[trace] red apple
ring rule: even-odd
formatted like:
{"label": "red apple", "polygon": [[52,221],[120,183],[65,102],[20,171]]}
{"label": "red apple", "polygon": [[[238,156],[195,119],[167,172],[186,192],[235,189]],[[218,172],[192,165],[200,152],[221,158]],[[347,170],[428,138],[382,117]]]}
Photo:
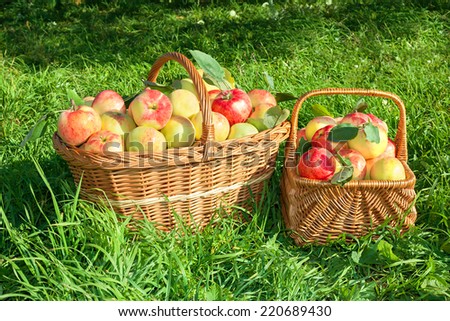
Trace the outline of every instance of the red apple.
{"label": "red apple", "polygon": [[300,128],[302,129],[298,129],[297,134],[297,146],[300,142],[301,138],[302,138],[307,141],[308,139],[306,137],[306,128]]}
{"label": "red apple", "polygon": [[243,90],[235,88],[236,89],[226,90],[219,93],[212,103],[212,111],[220,113],[224,115],[228,120],[231,126],[237,123],[241,123],[246,121],[252,112],[252,108],[251,101],[248,95]]}
{"label": "red apple", "polygon": [[122,97],[116,92],[112,90],[104,90],[98,93],[92,103],[92,108],[100,115],[106,112],[111,111],[115,111],[125,113],[126,109],[124,101]]}
{"label": "red apple", "polygon": [[275,98],[269,91],[261,89],[253,89],[248,92],[248,95],[250,98],[253,109],[260,105],[264,105],[275,106],[277,105],[277,102]]}
{"label": "red apple", "polygon": [[317,147],[322,147],[327,149],[332,152],[334,152],[347,147],[347,146],[346,142],[334,142],[328,139],[330,132],[335,126],[336,125],[328,125],[326,126],[321,128],[316,131],[311,140],[311,145]]}
{"label": "red apple", "polygon": [[67,144],[77,146],[83,144],[94,133],[100,130],[102,125],[100,116],[92,107],[86,106],[80,106],[73,110],[67,110],[62,112],[58,120],[57,127],[57,131],[60,138]]}
{"label": "red apple", "polygon": [[361,180],[365,178],[366,172],[366,161],[362,154],[355,150],[349,149],[342,149],[338,151],[339,155],[347,159],[352,163],[353,169],[353,174],[352,179],[355,180]]}
{"label": "red apple", "polygon": [[90,152],[103,154],[107,152],[121,152],[124,150],[122,136],[116,133],[114,133],[108,130],[101,130],[89,136],[89,139],[80,147],[84,150]]}
{"label": "red apple", "polygon": [[172,115],[173,109],[170,99],[160,91],[147,88],[145,88],[139,95],[134,98],[129,107],[129,113],[133,118],[135,122],[138,126],[148,126],[158,130],[162,129],[168,122]]}
{"label": "red apple", "polygon": [[318,147],[313,147],[303,154],[300,159],[297,167],[298,173],[301,177],[320,180],[326,181],[331,179],[335,173],[336,167],[336,160],[334,156],[331,152],[324,148]]}

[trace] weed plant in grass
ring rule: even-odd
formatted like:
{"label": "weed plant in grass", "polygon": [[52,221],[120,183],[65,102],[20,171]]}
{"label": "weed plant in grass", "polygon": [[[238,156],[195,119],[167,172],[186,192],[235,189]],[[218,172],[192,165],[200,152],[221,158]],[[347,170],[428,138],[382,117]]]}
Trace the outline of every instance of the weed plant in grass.
{"label": "weed plant in grass", "polygon": [[[450,300],[449,170],[448,139],[450,132],[449,26],[448,9],[444,2],[434,1],[428,6],[418,2],[383,2],[377,6],[369,0],[364,8],[347,1],[331,6],[319,1],[307,6],[303,1],[274,2],[273,6],[263,6],[256,2],[225,2],[221,4],[184,7],[139,1],[127,6],[120,1],[77,6],[62,3],[53,10],[30,2],[19,1],[7,4],[1,14],[0,99],[0,189],[0,300]],[[279,201],[279,183],[283,154],[282,148],[274,175],[267,185],[262,203],[254,204],[251,212],[235,211],[253,219],[239,220],[218,216],[202,233],[191,233],[191,228],[184,226],[179,230],[164,234],[147,222],[135,231],[127,229],[127,218],[118,219],[113,210],[81,200],[66,165],[54,152],[51,142],[58,111],[68,108],[67,90],[74,89],[82,96],[93,95],[106,87],[127,95],[139,91],[152,62],[162,53],[176,51],[188,54],[190,48],[209,53],[230,70],[243,89],[266,88],[265,72],[273,78],[275,92],[290,92],[297,96],[309,90],[324,87],[352,87],[375,88],[398,94],[406,103],[409,163],[416,176],[418,221],[414,228],[401,237],[395,229],[384,227],[349,244],[340,240],[326,246],[295,246],[282,220]],[[396,129],[398,114],[393,104],[368,99],[370,111],[386,120],[390,128]],[[337,115],[350,111],[356,101],[351,97],[325,98],[316,100]],[[48,114],[50,119],[44,137],[20,147],[23,138],[38,119]],[[170,62],[161,72],[158,81],[164,83],[187,74],[178,66]],[[300,116],[299,126],[304,126],[312,116],[307,103]],[[283,107],[292,109],[293,102],[283,102]],[[238,16],[229,16],[232,9]]]}

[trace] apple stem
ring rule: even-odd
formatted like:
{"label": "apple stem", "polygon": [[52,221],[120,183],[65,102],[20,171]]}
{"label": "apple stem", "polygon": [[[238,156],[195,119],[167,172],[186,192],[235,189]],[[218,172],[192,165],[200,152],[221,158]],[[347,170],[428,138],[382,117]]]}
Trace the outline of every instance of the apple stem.
{"label": "apple stem", "polygon": [[223,99],[226,100],[231,100],[232,96],[232,95],[231,91],[226,92],[223,96]]}
{"label": "apple stem", "polygon": [[74,100],[72,99],[70,99],[71,105],[72,112],[73,110],[74,112],[77,108],[77,106]]}

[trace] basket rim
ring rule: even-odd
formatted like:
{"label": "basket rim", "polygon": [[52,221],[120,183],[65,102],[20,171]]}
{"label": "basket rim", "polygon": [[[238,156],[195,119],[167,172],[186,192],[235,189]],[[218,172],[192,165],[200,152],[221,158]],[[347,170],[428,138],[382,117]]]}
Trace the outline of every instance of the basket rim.
{"label": "basket rim", "polygon": [[414,173],[405,161],[401,160],[400,161],[405,169],[406,174],[406,178],[402,180],[353,180],[346,182],[343,186],[332,183],[328,181],[324,181],[306,178],[299,176],[297,173],[296,167],[289,166],[289,167],[284,166],[282,176],[287,176],[297,185],[314,188],[312,187],[331,188],[339,188],[356,189],[360,188],[375,189],[385,188],[389,189],[394,188],[405,188],[414,187],[416,181],[416,177]]}
{"label": "basket rim", "polygon": [[[220,142],[213,141],[211,145],[204,145],[200,144],[186,147],[173,148],[169,148],[161,152],[147,153],[125,151],[121,152],[114,152],[102,154],[89,152],[85,151],[78,147],[65,144],[55,131],[52,137],[53,147],[59,155],[75,160],[90,167],[102,167],[110,169],[122,169],[124,164],[133,165],[129,167],[135,168],[164,167],[173,165],[180,166],[211,161],[254,152],[265,151],[270,152],[270,148],[276,148],[277,152],[279,145],[282,141],[286,140],[290,132],[290,121],[285,121],[272,128],[253,135],[246,136],[239,139],[233,139]],[[210,148],[209,157],[204,159],[205,150]],[[139,165],[144,160],[151,162],[146,162],[144,166]],[[224,150],[226,153],[219,153]]]}

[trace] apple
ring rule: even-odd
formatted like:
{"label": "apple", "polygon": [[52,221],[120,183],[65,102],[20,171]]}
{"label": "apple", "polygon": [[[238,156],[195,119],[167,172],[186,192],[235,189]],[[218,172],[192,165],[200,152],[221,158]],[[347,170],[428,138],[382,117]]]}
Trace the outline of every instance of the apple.
{"label": "apple", "polygon": [[162,133],[152,127],[146,126],[138,126],[129,133],[126,138],[126,150],[133,152],[160,152],[166,149],[167,145],[166,139]]}
{"label": "apple", "polygon": [[84,104],[84,105],[89,106],[91,107],[92,105],[92,103],[95,98],[96,97],[91,96],[87,96],[83,98]]}
{"label": "apple", "polygon": [[148,88],[146,88],[137,96],[136,96],[130,104],[129,109],[132,116],[135,122],[138,126],[149,126],[159,130],[164,127],[172,116],[173,108],[170,99],[160,91]]}
{"label": "apple", "polygon": [[[266,113],[270,108],[274,107],[273,105],[267,104],[262,104],[257,106],[256,105],[255,109],[250,115],[247,120],[250,119],[254,119],[263,120]],[[257,121],[252,123],[258,130],[258,131],[262,131],[266,129],[266,128],[262,123],[262,122]]]}
{"label": "apple", "polygon": [[128,114],[120,112],[114,111],[109,111],[101,115],[102,126],[102,130],[108,130],[112,132],[117,134],[122,135],[129,132],[134,129],[136,125],[133,120]]}
{"label": "apple", "polygon": [[349,159],[353,167],[353,173],[352,180],[361,180],[365,178],[366,172],[367,171],[366,166],[366,161],[362,154],[355,150],[349,149],[339,149],[338,154],[344,158]]}
{"label": "apple", "polygon": [[173,115],[167,124],[161,129],[161,133],[163,134],[168,144],[168,148],[179,147],[186,147],[190,146],[194,143],[195,139],[195,129],[193,123],[188,118],[181,116],[177,115]]}
{"label": "apple", "polygon": [[310,141],[317,130],[324,127],[328,125],[336,125],[336,121],[332,117],[328,116],[317,116],[309,121],[305,128],[305,132],[307,140]]}
{"label": "apple", "polygon": [[380,139],[378,143],[374,142],[368,140],[363,128],[359,129],[356,137],[352,139],[347,142],[349,148],[359,151],[364,157],[366,159],[376,158],[383,153],[387,146],[388,140],[387,132],[380,128],[379,129],[379,135]]}
{"label": "apple", "polygon": [[[349,148],[359,151],[363,155],[366,160],[377,157],[383,153],[387,146],[388,138],[387,131],[379,124],[372,122],[371,118],[366,114],[359,112],[354,112],[344,116],[341,123],[348,123],[360,128],[355,138],[352,139],[347,142]],[[380,141],[378,143],[370,141],[367,138],[364,130],[364,126],[369,123],[371,123],[378,128]]]}
{"label": "apple", "polygon": [[336,161],[335,157],[331,152],[324,148],[320,147],[313,147],[310,149],[301,156],[297,166],[297,170],[300,177],[325,181],[327,181],[331,179],[335,173],[336,169]]}
{"label": "apple", "polygon": [[370,171],[370,178],[373,180],[403,180],[406,178],[406,174],[405,169],[401,161],[394,157],[388,157],[382,158],[377,160],[373,165]]}
{"label": "apple", "polygon": [[[180,80],[181,89],[183,89],[187,90],[191,92],[199,99],[198,93],[196,88],[191,78],[185,78]],[[211,95],[213,92],[220,91],[220,89],[216,86],[210,84],[203,80],[204,83],[207,91],[207,93]]]}
{"label": "apple", "polygon": [[330,132],[335,126],[336,125],[325,125],[327,126],[321,128],[316,131],[311,140],[311,144],[312,146],[321,147],[325,148],[332,152],[335,152],[343,148],[347,148],[347,143],[345,142],[334,142],[328,139]]}
{"label": "apple", "polygon": [[254,108],[258,107],[256,106],[265,105],[276,106],[277,102],[275,98],[269,91],[261,89],[252,89],[247,93],[250,98],[253,109]]}
{"label": "apple", "polygon": [[221,113],[227,118],[231,126],[237,123],[241,123],[245,122],[252,112],[252,107],[250,99],[246,92],[240,89],[237,88],[229,90],[226,90],[219,93],[212,103],[212,111]]}
{"label": "apple", "polygon": [[253,135],[259,133],[258,129],[254,126],[252,124],[246,123],[237,123],[231,126],[229,134],[228,139],[238,139],[246,136]]}
{"label": "apple", "polygon": [[96,132],[90,136],[88,140],[81,146],[82,149],[89,152],[104,154],[106,152],[121,152],[124,150],[123,145],[123,140],[121,134],[114,133],[108,130],[101,130]]}
{"label": "apple", "polygon": [[355,126],[359,126],[364,124],[368,122],[370,119],[370,118],[367,114],[360,112],[353,112],[346,115],[341,119],[340,123],[346,123],[351,124]]}
{"label": "apple", "polygon": [[97,111],[98,114],[101,115],[105,112],[110,111],[117,111],[125,113],[126,109],[124,100],[118,93],[112,90],[104,90],[96,95],[92,103],[92,108]]}
{"label": "apple", "polygon": [[177,115],[182,116],[188,118],[194,115],[200,111],[199,102],[197,96],[190,91],[185,89],[176,89],[169,94],[169,98],[172,104],[173,111],[173,115]]}
{"label": "apple", "polygon": [[386,148],[384,152],[380,155],[378,157],[366,160],[366,165],[367,169],[365,179],[370,179],[370,171],[374,163],[381,158],[390,157],[396,157],[396,147],[394,142],[389,138],[388,139],[388,143]]}
{"label": "apple", "polygon": [[74,110],[67,110],[62,112],[59,117],[57,124],[57,131],[60,138],[67,144],[77,146],[83,144],[94,133],[101,129],[101,119],[99,115],[92,107],[86,106],[79,106]]}
{"label": "apple", "polygon": [[367,114],[367,115],[373,123],[376,126],[381,128],[387,132],[388,132],[388,128],[387,124],[376,116],[372,114]]}
{"label": "apple", "polygon": [[[230,126],[228,121],[225,116],[221,114],[216,112],[212,112],[214,128],[214,137],[215,141],[220,142],[226,140],[229,134]],[[191,120],[195,128],[195,138],[200,141],[203,131],[203,117],[201,112],[199,112],[191,118]]]}
{"label": "apple", "polygon": [[212,102],[217,96],[221,91],[220,89],[214,89],[209,91],[208,92],[209,98],[212,105]]}
{"label": "apple", "polygon": [[298,129],[297,134],[297,147],[301,139],[302,138],[307,141],[308,141],[306,137],[306,128],[300,128],[302,129]]}

